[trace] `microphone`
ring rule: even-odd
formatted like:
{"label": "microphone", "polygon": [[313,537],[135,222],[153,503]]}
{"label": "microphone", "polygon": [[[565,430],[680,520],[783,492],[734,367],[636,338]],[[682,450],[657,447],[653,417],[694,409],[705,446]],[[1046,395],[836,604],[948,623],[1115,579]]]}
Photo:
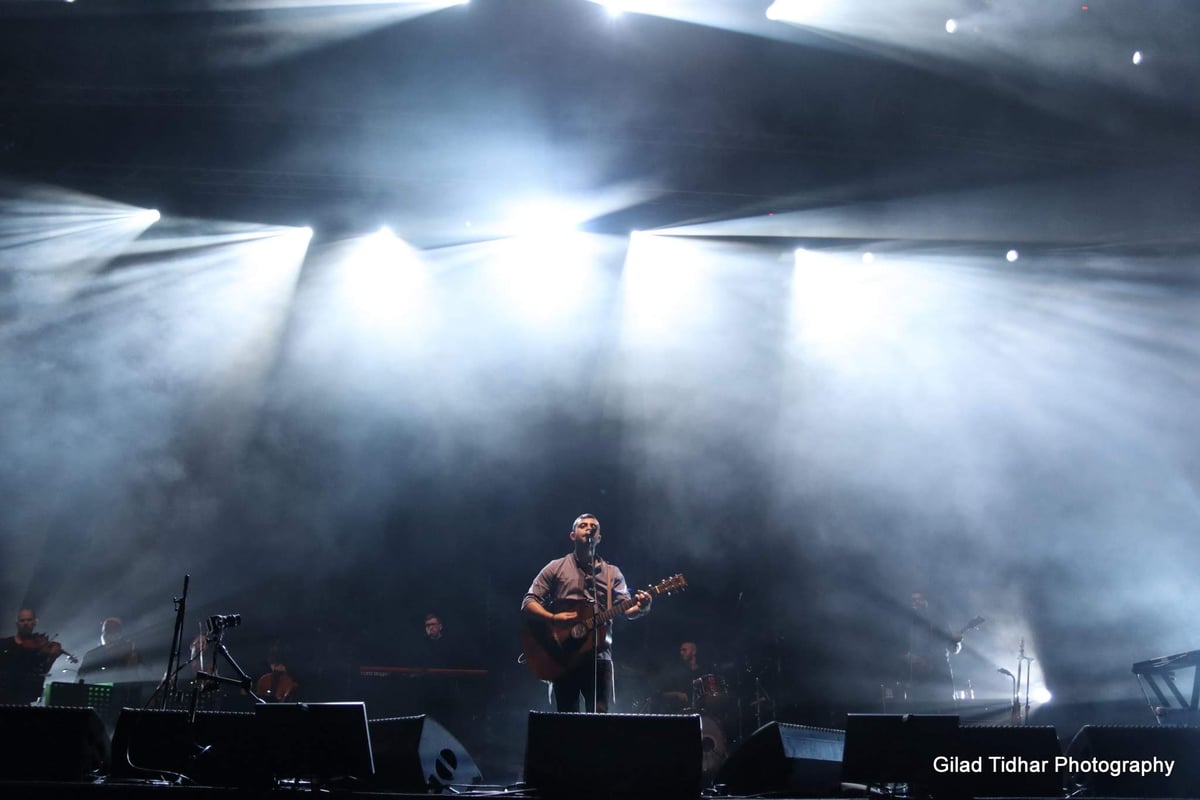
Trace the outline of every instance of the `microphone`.
{"label": "microphone", "polygon": [[1001,674],[1005,675],[1015,680],[1015,676],[1008,670],[1004,668],[998,668],[997,671]]}

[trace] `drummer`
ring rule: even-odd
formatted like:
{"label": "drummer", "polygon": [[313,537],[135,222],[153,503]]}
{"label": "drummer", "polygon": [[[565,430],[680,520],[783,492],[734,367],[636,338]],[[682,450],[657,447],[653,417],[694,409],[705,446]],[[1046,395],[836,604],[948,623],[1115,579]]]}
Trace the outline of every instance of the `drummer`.
{"label": "drummer", "polygon": [[659,698],[663,713],[678,713],[688,711],[695,711],[702,689],[696,685],[705,671],[699,661],[699,653],[697,645],[694,641],[686,640],[679,644],[679,660],[671,667],[664,671],[664,678],[660,687]]}

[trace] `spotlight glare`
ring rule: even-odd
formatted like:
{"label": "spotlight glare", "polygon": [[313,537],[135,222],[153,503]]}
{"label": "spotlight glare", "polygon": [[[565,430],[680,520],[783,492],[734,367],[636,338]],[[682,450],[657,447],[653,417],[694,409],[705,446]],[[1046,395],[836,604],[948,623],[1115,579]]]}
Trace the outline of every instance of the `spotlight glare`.
{"label": "spotlight glare", "polygon": [[1132,63],[1135,65],[1140,65],[1143,60],[1143,55],[1141,51],[1134,51],[1132,58]]}
{"label": "spotlight glare", "polygon": [[622,15],[624,11],[623,5],[615,0],[603,0],[601,4],[603,5],[607,13],[611,17],[617,17]]}
{"label": "spotlight glare", "polygon": [[874,263],[875,257],[872,252],[869,251],[862,254],[862,262],[865,264],[870,264]]}
{"label": "spotlight glare", "polygon": [[948,19],[945,24],[945,28],[946,32],[951,34],[955,33],[958,27],[957,21],[953,19]]}
{"label": "spotlight glare", "polygon": [[1019,252],[1015,249],[1010,249],[1006,254],[1006,260],[1010,263],[1016,262],[1019,258]]}
{"label": "spotlight glare", "polygon": [[775,0],[765,11],[766,19],[797,23],[811,23],[823,10],[824,0]]}
{"label": "spotlight glare", "polygon": [[1031,698],[1033,702],[1042,703],[1048,703],[1052,698],[1052,693],[1045,687],[1034,689],[1031,693]]}

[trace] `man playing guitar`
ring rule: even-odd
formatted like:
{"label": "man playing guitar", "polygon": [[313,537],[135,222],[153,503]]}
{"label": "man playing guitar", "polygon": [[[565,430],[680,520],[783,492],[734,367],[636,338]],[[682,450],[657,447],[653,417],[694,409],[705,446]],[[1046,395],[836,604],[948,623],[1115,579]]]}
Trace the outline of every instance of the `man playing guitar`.
{"label": "man playing guitar", "polygon": [[[602,613],[619,603],[632,600],[622,615],[629,620],[649,613],[652,597],[648,592],[639,591],[631,595],[620,569],[598,557],[594,550],[601,539],[599,521],[593,514],[582,514],[574,521],[569,537],[573,544],[573,552],[546,565],[535,578],[522,602],[522,613],[528,619],[545,626],[548,644],[559,650],[553,643],[553,634],[576,628],[590,618],[596,605]],[[578,648],[564,659],[562,673],[552,678],[556,707],[559,712],[578,712],[580,695],[588,712],[606,712],[613,695],[613,676],[611,646],[611,629],[606,625],[597,627],[598,643],[591,642],[594,632],[589,632],[573,645]]]}

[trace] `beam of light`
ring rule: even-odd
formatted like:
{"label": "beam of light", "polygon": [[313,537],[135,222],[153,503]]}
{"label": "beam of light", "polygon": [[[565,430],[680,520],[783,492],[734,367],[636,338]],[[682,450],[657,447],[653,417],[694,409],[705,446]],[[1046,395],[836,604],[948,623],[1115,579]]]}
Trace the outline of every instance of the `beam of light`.
{"label": "beam of light", "polygon": [[[167,218],[140,240],[143,253],[118,254],[80,286],[72,300],[45,311],[32,335],[11,334],[9,355],[0,371],[0,402],[5,430],[23,430],[8,439],[6,454],[23,458],[25,480],[41,483],[46,495],[25,502],[21,513],[44,522],[21,533],[25,578],[44,583],[38,572],[52,562],[59,577],[42,587],[65,606],[90,607],[106,590],[121,594],[122,608],[148,607],[152,595],[161,594],[164,569],[173,559],[171,551],[215,524],[216,507],[203,488],[214,475],[227,475],[239,462],[263,401],[310,233],[303,230],[245,225],[246,237],[227,242],[236,226],[225,224],[215,243],[202,244],[198,223]],[[154,237],[177,241],[185,230],[193,246],[181,248],[153,246]],[[89,586],[87,600],[72,593],[72,585]],[[53,407],[43,403],[43,391],[57,397]],[[166,543],[165,549],[144,546],[149,539]],[[71,508],[61,506],[61,497],[71,497]],[[28,374],[30,380],[14,381],[15,374]],[[5,574],[9,586],[21,577]],[[101,577],[118,570],[119,580]],[[13,559],[4,559],[6,574]]]}
{"label": "beam of light", "polygon": [[821,18],[828,0],[774,0],[765,12],[767,18],[774,21],[790,22],[800,24],[805,24],[817,21]]}
{"label": "beam of light", "polygon": [[625,12],[627,4],[626,0],[591,0],[602,6],[610,17],[617,17],[622,16]]}
{"label": "beam of light", "polygon": [[159,219],[158,211],[142,209],[50,187],[37,187],[3,184],[0,188],[0,272],[10,275],[10,288],[0,300],[0,332],[4,326],[3,320],[20,321],[70,299],[113,258],[127,250],[131,243]]}
{"label": "beam of light", "polygon": [[690,325],[700,322],[710,314],[716,298],[713,294],[711,271],[702,258],[702,245],[688,238],[663,236],[647,232],[639,232],[632,235],[622,276],[622,337],[632,341],[660,342],[665,345],[686,337]]}
{"label": "beam of light", "polygon": [[351,246],[338,268],[338,285],[334,290],[339,301],[341,317],[353,328],[379,336],[402,337],[413,332],[425,317],[424,302],[429,282],[428,270],[422,262],[419,252],[386,226],[375,233],[361,238]]}
{"label": "beam of light", "polygon": [[522,322],[537,326],[579,318],[596,289],[598,262],[603,237],[562,228],[551,229],[541,233],[529,233],[488,244],[480,254],[487,252],[483,278],[492,288],[492,294],[506,312]]}

